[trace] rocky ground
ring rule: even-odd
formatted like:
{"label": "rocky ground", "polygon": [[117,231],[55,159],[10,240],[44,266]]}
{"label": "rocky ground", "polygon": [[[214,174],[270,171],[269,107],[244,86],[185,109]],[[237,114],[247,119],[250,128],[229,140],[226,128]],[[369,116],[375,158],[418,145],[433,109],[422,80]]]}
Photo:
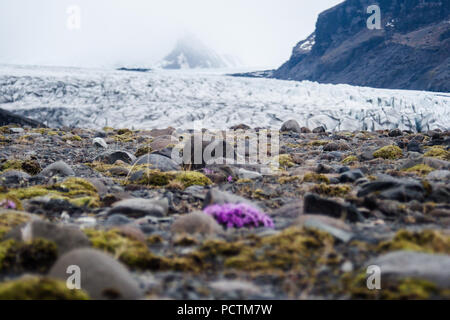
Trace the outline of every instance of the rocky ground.
{"label": "rocky ground", "polygon": [[[12,125],[0,127],[0,298],[146,299],[450,299],[450,132],[435,131],[416,133],[397,130],[369,132],[327,132],[322,128],[301,129],[294,120],[283,124],[280,134],[280,168],[271,175],[261,175],[258,165],[218,165],[180,166],[167,157],[173,147],[171,135],[175,129],[140,131],[106,128],[102,130],[29,128]],[[381,267],[381,290],[368,290],[366,282],[368,265]],[[68,266],[79,266],[82,290],[66,289],[66,279],[75,271]],[[252,217],[245,221],[244,213]]]}

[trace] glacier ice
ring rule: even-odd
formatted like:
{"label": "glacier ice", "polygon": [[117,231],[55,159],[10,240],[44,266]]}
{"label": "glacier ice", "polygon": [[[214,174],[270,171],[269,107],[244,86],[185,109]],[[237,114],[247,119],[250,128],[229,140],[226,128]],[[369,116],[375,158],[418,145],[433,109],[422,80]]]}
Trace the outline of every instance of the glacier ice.
{"label": "glacier ice", "polygon": [[177,71],[157,70],[147,73],[132,73],[110,70],[28,66],[0,65],[0,107],[43,122],[50,126],[76,126],[88,128],[101,128],[106,126],[142,129],[173,127],[186,129],[198,126],[214,129],[224,129],[240,123],[245,123],[253,127],[263,127],[280,128],[282,123],[289,119],[295,119],[303,126],[312,127],[323,126],[328,130],[372,130],[396,128],[415,131],[450,128],[450,94],[418,91],[376,89],[346,85],[331,85],[305,81],[301,82],[254,78],[242,78],[226,76],[226,70],[187,70]]}

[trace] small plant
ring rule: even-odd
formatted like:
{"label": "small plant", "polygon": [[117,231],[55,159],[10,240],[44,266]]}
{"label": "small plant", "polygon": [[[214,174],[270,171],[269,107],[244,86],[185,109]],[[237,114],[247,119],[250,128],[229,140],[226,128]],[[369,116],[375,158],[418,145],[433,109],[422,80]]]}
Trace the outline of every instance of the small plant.
{"label": "small plant", "polygon": [[0,208],[9,209],[16,209],[16,203],[11,200],[2,200],[4,201],[0,201]]}
{"label": "small plant", "polygon": [[212,205],[205,208],[204,211],[207,214],[215,218],[218,223],[227,227],[228,228],[241,228],[246,227],[250,228],[263,226],[266,227],[273,228],[274,226],[272,219],[267,215],[261,212],[257,209],[247,204],[232,204]]}

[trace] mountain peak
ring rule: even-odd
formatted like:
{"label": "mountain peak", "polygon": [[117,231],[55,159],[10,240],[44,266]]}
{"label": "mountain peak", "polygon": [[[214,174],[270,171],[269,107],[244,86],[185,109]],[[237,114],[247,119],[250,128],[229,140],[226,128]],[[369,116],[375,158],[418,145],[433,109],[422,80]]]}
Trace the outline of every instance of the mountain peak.
{"label": "mountain peak", "polygon": [[161,67],[165,69],[184,69],[207,68],[223,68],[228,66],[224,59],[212,49],[208,47],[200,40],[192,34],[187,34],[178,40],[174,48],[164,59],[161,63]]}

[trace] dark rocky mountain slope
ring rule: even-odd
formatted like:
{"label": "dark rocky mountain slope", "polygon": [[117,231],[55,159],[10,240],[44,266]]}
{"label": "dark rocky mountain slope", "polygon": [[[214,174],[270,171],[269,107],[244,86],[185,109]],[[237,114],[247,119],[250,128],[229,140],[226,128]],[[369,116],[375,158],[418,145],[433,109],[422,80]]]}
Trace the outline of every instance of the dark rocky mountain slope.
{"label": "dark rocky mountain slope", "polygon": [[450,0],[409,0],[405,1],[395,0],[383,0],[377,1],[381,11],[381,29],[368,30],[367,19],[372,15],[367,13],[367,7],[374,4],[374,1],[356,0],[348,0],[320,14],[316,26],[316,31],[306,39],[297,44],[289,61],[273,72],[273,77],[281,79],[316,81],[326,83],[344,83],[354,85],[384,88],[425,90],[446,92],[450,91]]}

